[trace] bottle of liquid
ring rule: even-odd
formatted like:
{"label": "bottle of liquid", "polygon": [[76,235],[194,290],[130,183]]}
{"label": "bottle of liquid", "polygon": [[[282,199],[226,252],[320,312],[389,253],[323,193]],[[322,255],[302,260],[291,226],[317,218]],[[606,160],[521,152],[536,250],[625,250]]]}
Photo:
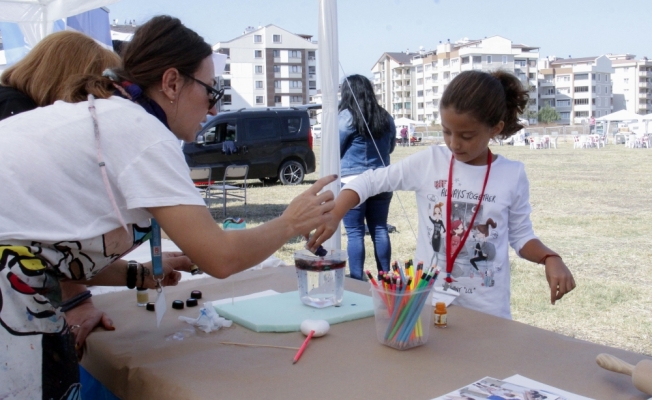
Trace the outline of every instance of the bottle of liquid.
{"label": "bottle of liquid", "polygon": [[443,328],[447,327],[447,313],[446,304],[443,302],[437,302],[435,307],[434,314],[434,323],[435,327]]}
{"label": "bottle of liquid", "polygon": [[146,306],[149,300],[149,294],[148,289],[144,288],[137,288],[137,305],[140,307]]}

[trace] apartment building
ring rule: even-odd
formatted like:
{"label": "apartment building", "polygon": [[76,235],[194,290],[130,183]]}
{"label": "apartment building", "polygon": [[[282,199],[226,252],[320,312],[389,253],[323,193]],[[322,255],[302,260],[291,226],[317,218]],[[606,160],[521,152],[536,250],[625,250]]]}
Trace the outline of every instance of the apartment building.
{"label": "apartment building", "polygon": [[616,55],[608,54],[607,57],[611,60],[612,66],[614,71],[612,75],[613,101],[613,111],[627,110],[634,113],[643,114],[648,114],[652,113],[652,60],[648,60],[647,57],[637,60],[635,55],[628,54]]}
{"label": "apartment building", "polygon": [[227,55],[227,61],[221,82],[226,92],[221,102],[220,110],[227,111],[250,107],[284,107],[309,103],[309,97],[316,94],[317,84],[317,63],[316,58],[317,44],[310,35],[295,34],[271,24],[264,27],[248,27],[241,36],[229,41],[219,42],[213,46],[213,50]]}
{"label": "apartment building", "polygon": [[570,58],[565,59],[553,57],[542,59],[539,67],[539,101],[542,108],[548,106],[555,108],[561,117],[560,124],[580,124],[588,122],[590,116],[599,117],[612,113],[612,84],[611,75],[613,71],[611,60],[605,56],[598,57]]}
{"label": "apartment building", "polygon": [[529,90],[531,98],[528,107],[528,117],[534,124],[538,107],[537,97],[539,48],[515,43],[498,35],[480,40],[463,39],[454,43],[448,42],[439,44],[435,50],[412,53],[385,53],[372,68],[374,84],[377,96],[382,105],[396,118],[404,117],[420,121],[440,123],[439,110],[439,101],[443,92],[452,79],[463,71],[474,69],[488,71],[500,69],[508,71],[517,76]]}

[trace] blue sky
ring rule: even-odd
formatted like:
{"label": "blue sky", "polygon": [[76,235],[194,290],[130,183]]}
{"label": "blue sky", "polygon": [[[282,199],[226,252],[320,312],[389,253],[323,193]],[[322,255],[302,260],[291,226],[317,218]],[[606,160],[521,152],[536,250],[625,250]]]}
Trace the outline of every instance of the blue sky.
{"label": "blue sky", "polygon": [[[434,49],[439,42],[464,38],[475,39],[499,35],[523,44],[540,47],[540,56],[581,57],[626,53],[652,58],[652,0],[373,0],[338,0],[338,13],[340,62],[347,74],[357,73],[369,76],[371,68],[385,51],[417,51],[422,45],[425,50]],[[318,0],[188,0],[123,0],[108,6],[111,19],[117,18],[121,22],[134,19],[139,25],[154,15],[167,14],[178,17],[188,26],[204,37],[208,43],[230,40],[242,34],[246,27],[273,24],[294,33],[312,34],[317,40],[318,12]]]}

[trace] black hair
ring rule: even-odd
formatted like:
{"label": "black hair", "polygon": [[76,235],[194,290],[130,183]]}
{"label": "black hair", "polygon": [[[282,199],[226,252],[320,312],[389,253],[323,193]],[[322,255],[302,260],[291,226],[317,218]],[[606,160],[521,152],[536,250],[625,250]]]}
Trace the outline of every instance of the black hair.
{"label": "black hair", "polygon": [[440,109],[452,108],[457,113],[468,113],[479,122],[483,123],[490,127],[496,126],[500,121],[504,121],[504,127],[498,137],[502,139],[506,139],[523,128],[519,121],[519,115],[523,113],[526,108],[529,98],[528,91],[524,89],[518,78],[509,72],[499,70],[488,73],[480,71],[464,71],[454,78],[444,92],[440,104]]}
{"label": "black hair", "polygon": [[352,125],[361,136],[368,137],[367,127],[365,125],[365,120],[374,139],[380,138],[391,130],[389,113],[379,105],[371,83],[368,78],[360,75],[352,75],[344,79],[341,89],[341,100],[339,104],[338,111],[349,110],[352,115]]}

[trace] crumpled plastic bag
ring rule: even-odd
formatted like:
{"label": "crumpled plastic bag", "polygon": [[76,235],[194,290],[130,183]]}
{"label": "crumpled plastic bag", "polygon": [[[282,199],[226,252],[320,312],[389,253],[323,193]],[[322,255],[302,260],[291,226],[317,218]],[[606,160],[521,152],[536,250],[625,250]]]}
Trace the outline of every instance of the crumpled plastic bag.
{"label": "crumpled plastic bag", "polygon": [[195,319],[183,316],[178,316],[179,320],[186,322],[202,330],[207,333],[210,333],[211,331],[218,330],[223,327],[230,327],[233,322],[220,316],[210,304],[210,303],[204,303],[204,307],[200,309],[200,313],[199,317]]}

